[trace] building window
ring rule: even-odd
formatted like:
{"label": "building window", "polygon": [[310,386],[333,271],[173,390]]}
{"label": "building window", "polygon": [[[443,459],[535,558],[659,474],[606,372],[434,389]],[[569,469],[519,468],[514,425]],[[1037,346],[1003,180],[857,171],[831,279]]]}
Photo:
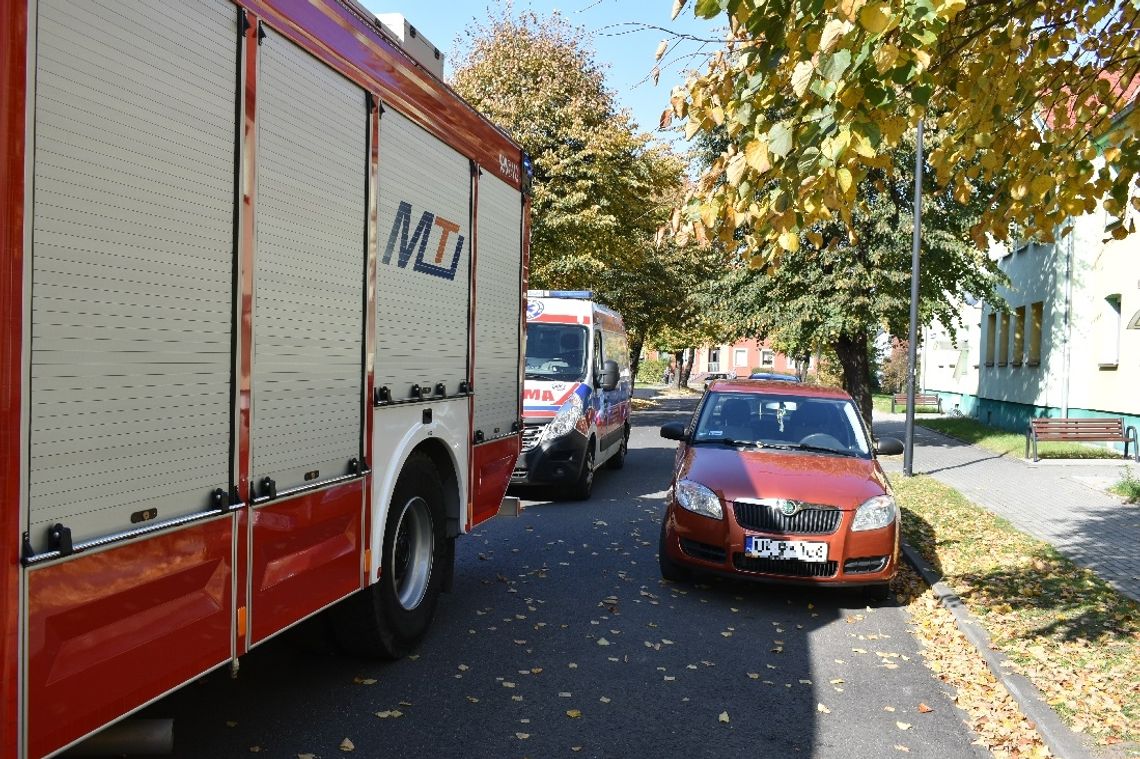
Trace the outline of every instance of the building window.
{"label": "building window", "polygon": [[985,365],[991,367],[995,364],[996,333],[997,329],[997,314],[991,312],[988,316],[987,320],[986,343]]}
{"label": "building window", "polygon": [[1028,326],[1026,322],[1027,314],[1027,310],[1025,306],[1021,306],[1016,309],[1013,327],[1013,354],[1011,362],[1013,366],[1021,366],[1023,362],[1025,338],[1025,334]]}
{"label": "building window", "polygon": [[1028,331],[1029,335],[1028,366],[1039,366],[1041,358],[1041,349],[1043,318],[1043,302],[1036,302],[1031,305],[1030,310],[1030,320]]}
{"label": "building window", "polygon": [[720,371],[720,362],[719,358],[720,350],[719,348],[711,348],[708,350],[707,365],[707,370],[710,372],[716,372]]}
{"label": "building window", "polygon": [[734,350],[734,367],[746,367],[748,362],[747,357],[748,352],[746,348],[738,348]]}
{"label": "building window", "polygon": [[1011,319],[1008,311],[1001,314],[1001,330],[998,336],[998,366],[1007,366],[1009,362],[1010,332],[1010,323]]}
{"label": "building window", "polygon": [[1119,347],[1121,327],[1121,294],[1113,294],[1105,297],[1103,313],[1103,323],[1101,333],[1101,355],[1099,365],[1103,368],[1114,368],[1118,366],[1119,360]]}
{"label": "building window", "polygon": [[760,360],[761,367],[774,367],[775,361],[775,354],[772,350],[761,350],[761,362]]}

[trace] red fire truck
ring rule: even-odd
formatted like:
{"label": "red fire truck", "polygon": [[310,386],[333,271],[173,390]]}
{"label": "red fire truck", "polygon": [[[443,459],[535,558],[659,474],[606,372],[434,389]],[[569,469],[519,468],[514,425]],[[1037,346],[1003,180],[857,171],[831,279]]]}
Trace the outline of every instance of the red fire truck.
{"label": "red fire truck", "polygon": [[213,668],[222,666],[316,612],[328,609],[343,645],[356,652],[399,657],[423,635],[452,572],[455,537],[500,511],[520,445],[521,352],[528,239],[528,162],[517,143],[470,108],[355,0],[9,0],[0,11],[0,756],[51,756]]}

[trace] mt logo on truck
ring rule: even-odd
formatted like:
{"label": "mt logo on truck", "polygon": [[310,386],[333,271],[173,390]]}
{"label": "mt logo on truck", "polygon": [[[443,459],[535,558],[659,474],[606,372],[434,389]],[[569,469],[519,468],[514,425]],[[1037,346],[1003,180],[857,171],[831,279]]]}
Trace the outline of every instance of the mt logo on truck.
{"label": "mt logo on truck", "polygon": [[[394,219],[382,260],[386,264],[390,263],[394,250],[398,247],[397,267],[405,268],[413,252],[417,252],[413,270],[450,280],[454,279],[465,240],[458,224],[428,211],[423,212],[409,241],[410,224],[413,213],[411,203],[401,201]],[[425,261],[425,254],[429,240],[434,231],[434,226],[440,228],[439,239],[433,262]],[[456,234],[454,247],[449,264],[443,265],[449,236]]]}

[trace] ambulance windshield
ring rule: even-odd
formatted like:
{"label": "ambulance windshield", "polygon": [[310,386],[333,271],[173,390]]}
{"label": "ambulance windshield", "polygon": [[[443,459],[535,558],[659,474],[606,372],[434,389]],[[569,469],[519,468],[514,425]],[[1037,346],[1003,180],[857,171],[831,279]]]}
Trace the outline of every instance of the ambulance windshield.
{"label": "ambulance windshield", "polygon": [[588,357],[588,330],[581,325],[531,322],[527,326],[525,375],[527,379],[551,381],[585,381]]}

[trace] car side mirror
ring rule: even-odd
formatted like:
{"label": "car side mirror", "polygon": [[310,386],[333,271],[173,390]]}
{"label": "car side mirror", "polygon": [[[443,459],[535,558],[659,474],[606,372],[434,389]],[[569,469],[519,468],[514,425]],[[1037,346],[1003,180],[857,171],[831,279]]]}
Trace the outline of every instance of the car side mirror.
{"label": "car side mirror", "polygon": [[687,434],[686,425],[681,422],[670,422],[661,426],[660,431],[661,437],[672,440],[682,441],[686,440]]}
{"label": "car side mirror", "polygon": [[896,438],[890,437],[885,437],[880,439],[875,440],[875,454],[882,455],[888,456],[893,455],[901,455],[904,451],[904,445],[902,441]]}
{"label": "car side mirror", "polygon": [[606,360],[603,365],[600,382],[601,389],[605,391],[613,391],[618,385],[620,375],[618,366],[616,362],[612,360]]}

